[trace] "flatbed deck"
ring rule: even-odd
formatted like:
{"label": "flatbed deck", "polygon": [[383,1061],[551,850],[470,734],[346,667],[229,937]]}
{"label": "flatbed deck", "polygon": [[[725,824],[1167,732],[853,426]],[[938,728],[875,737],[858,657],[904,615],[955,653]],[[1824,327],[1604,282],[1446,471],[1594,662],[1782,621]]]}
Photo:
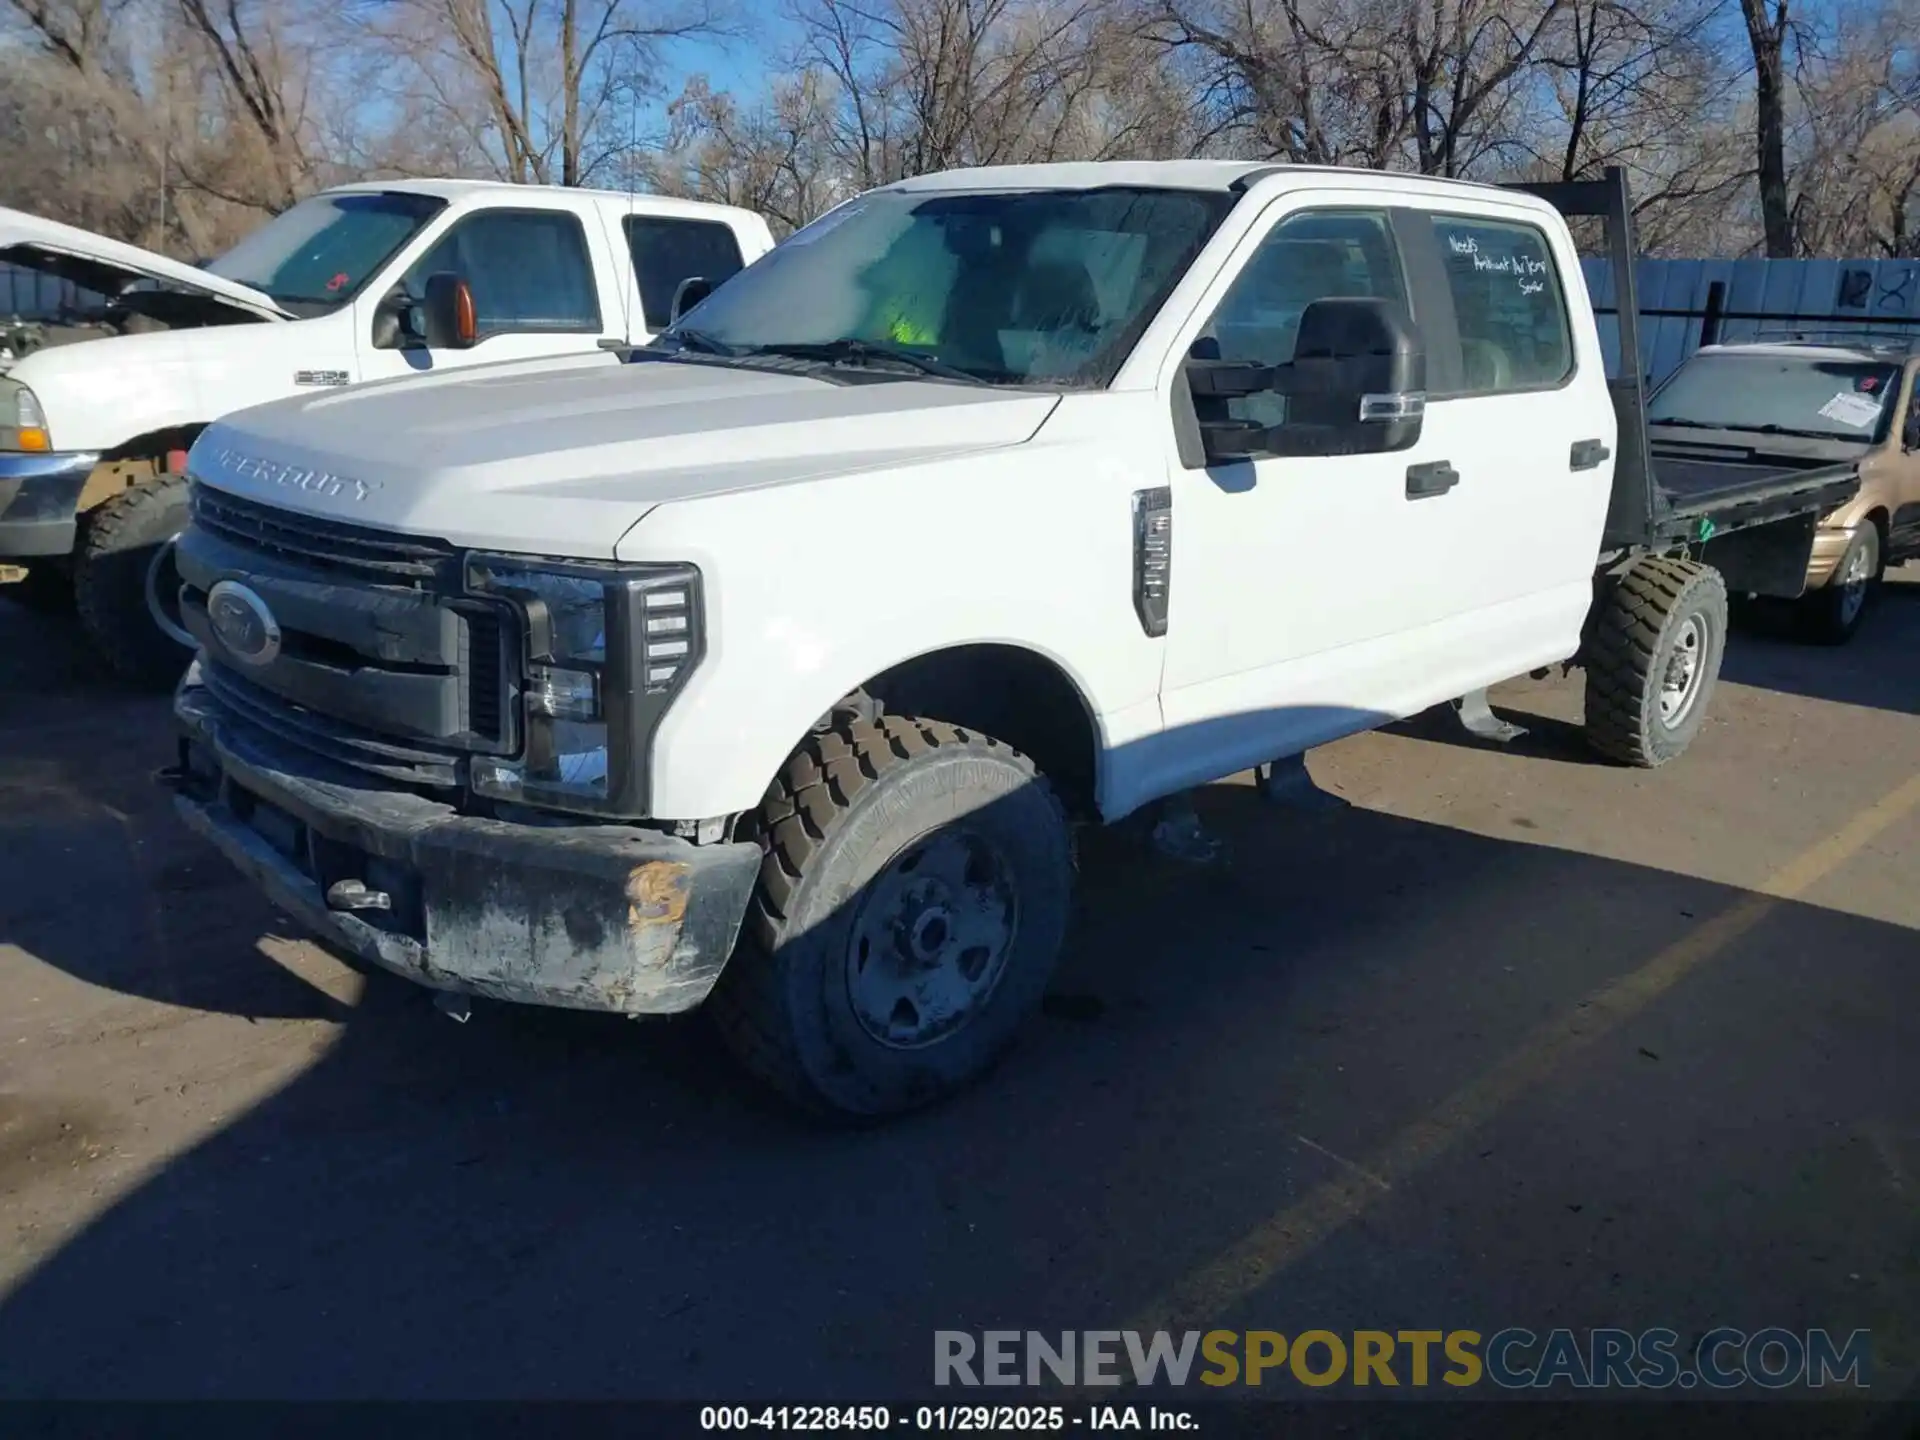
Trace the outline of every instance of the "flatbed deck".
{"label": "flatbed deck", "polygon": [[1677,456],[1655,452],[1651,459],[1653,478],[1664,506],[1656,505],[1654,523],[1657,534],[1674,539],[1698,535],[1700,521],[1712,521],[1712,533],[1723,534],[1806,513],[1822,514],[1841,505],[1855,493],[1859,484],[1856,466],[1848,463],[1810,467],[1783,466],[1775,462]]}

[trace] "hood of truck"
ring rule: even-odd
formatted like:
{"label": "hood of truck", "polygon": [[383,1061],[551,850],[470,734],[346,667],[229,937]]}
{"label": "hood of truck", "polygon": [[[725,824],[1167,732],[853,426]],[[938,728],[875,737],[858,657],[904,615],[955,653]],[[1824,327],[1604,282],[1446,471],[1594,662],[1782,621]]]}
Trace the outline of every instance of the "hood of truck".
{"label": "hood of truck", "polygon": [[693,363],[647,362],[593,366],[561,360],[502,364],[305,396],[232,414],[203,432],[189,459],[194,476],[225,491],[332,520],[448,540],[459,545],[581,558],[611,558],[625,532],[658,504],[855,472],[915,464],[1020,443],[1032,437],[1059,401],[1054,393],[839,372],[833,378]]}
{"label": "hood of truck", "polygon": [[95,292],[116,298],[140,281],[151,281],[191,291],[223,309],[236,310],[250,317],[286,318],[286,313],[266,293],[148,250],[77,227],[0,206],[0,261],[67,280]]}

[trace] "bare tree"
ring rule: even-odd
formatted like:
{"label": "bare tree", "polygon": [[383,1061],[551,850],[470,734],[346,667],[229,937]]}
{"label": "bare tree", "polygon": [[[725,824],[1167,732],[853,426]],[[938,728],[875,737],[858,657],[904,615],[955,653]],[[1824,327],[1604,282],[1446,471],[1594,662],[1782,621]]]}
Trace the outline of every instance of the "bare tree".
{"label": "bare tree", "polygon": [[1753,57],[1755,118],[1754,136],[1759,194],[1768,257],[1788,257],[1795,253],[1786,164],[1786,46],[1789,33],[1789,0],[1739,0]]}
{"label": "bare tree", "polygon": [[650,67],[668,42],[728,34],[728,13],[721,0],[682,0],[670,5],[649,5],[640,0],[406,0],[407,22],[384,24],[383,32],[414,64],[418,83],[437,100],[439,112],[494,152],[494,163],[501,177],[524,183],[584,184],[634,146],[634,108],[654,91]]}

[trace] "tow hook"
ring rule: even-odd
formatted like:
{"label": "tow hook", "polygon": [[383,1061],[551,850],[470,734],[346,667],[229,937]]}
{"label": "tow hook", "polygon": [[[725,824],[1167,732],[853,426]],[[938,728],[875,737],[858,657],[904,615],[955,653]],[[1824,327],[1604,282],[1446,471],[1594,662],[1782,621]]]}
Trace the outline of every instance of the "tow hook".
{"label": "tow hook", "polygon": [[350,912],[369,910],[389,911],[393,908],[389,892],[369,888],[358,878],[346,878],[334,882],[326,891],[325,900],[330,910]]}

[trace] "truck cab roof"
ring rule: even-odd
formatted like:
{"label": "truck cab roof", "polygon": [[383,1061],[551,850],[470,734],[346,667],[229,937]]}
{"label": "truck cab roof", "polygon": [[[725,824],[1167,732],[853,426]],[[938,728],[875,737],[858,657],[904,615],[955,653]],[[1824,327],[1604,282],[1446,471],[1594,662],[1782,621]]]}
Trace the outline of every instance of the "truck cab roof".
{"label": "truck cab roof", "polygon": [[1239,192],[1270,176],[1282,176],[1309,183],[1330,178],[1363,182],[1370,188],[1393,189],[1413,187],[1479,190],[1514,198],[1512,192],[1477,182],[1380,171],[1358,167],[1285,164],[1266,161],[1211,159],[1184,159],[1157,161],[1085,161],[958,168],[903,179],[881,188],[903,191],[950,191],[1016,189],[1085,189],[1112,186]]}
{"label": "truck cab roof", "polygon": [[487,179],[417,178],[400,180],[356,182],[327,188],[322,194],[356,194],[401,193],[429,196],[454,204],[473,202],[498,203],[537,197],[616,207],[638,214],[667,215],[704,219],[743,218],[757,226],[765,223],[761,216],[744,208],[647,193],[546,185],[531,185]]}

